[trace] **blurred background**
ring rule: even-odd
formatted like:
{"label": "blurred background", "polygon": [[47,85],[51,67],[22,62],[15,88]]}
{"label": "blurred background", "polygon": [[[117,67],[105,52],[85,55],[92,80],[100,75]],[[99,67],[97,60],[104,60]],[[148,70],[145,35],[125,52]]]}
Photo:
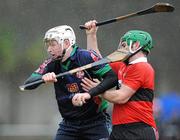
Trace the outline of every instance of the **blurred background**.
{"label": "blurred background", "polygon": [[[32,91],[21,92],[18,88],[40,64],[47,57],[43,42],[44,33],[50,28],[60,25],[67,24],[73,27],[77,38],[77,42],[82,48],[86,48],[86,36],[84,31],[79,29],[79,25],[84,23],[89,20],[94,19],[100,21],[116,17],[140,10],[148,8],[158,2],[167,2],[175,6],[176,10],[172,13],[161,13],[132,18],[122,21],[99,27],[98,38],[99,47],[104,57],[114,51],[117,47],[121,36],[127,31],[133,29],[140,29],[149,32],[153,38],[154,48],[150,54],[149,59],[156,71],[156,81],[154,107],[155,115],[160,133],[160,139],[164,140],[174,139],[172,140],[180,139],[179,133],[180,131],[180,73],[179,75],[180,67],[180,48],[179,44],[180,30],[180,0],[163,0],[159,1],[155,0],[0,0],[0,76],[0,140],[49,140],[53,139],[61,117],[58,111],[54,94],[54,90],[52,85],[43,85]],[[111,107],[109,111],[111,114]]]}

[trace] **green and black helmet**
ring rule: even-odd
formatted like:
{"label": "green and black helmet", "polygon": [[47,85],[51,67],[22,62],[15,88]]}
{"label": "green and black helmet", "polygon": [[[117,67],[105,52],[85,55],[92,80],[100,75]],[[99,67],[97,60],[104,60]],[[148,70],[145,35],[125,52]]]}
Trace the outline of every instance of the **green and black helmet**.
{"label": "green and black helmet", "polygon": [[131,30],[126,33],[124,35],[121,39],[121,41],[126,41],[129,47],[131,41],[134,42],[138,41],[140,44],[142,48],[143,46],[142,50],[144,50],[148,52],[148,54],[153,47],[152,42],[152,38],[150,34],[144,31],[138,30]]}

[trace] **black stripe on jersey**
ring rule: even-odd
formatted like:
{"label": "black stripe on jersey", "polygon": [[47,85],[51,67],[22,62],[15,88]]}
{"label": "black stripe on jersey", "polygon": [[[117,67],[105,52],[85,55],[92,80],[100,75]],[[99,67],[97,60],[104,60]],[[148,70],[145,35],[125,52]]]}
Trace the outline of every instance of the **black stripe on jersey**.
{"label": "black stripe on jersey", "polygon": [[153,90],[145,88],[141,88],[137,90],[135,94],[131,97],[129,101],[148,101],[152,102],[153,101],[153,97],[154,95]]}

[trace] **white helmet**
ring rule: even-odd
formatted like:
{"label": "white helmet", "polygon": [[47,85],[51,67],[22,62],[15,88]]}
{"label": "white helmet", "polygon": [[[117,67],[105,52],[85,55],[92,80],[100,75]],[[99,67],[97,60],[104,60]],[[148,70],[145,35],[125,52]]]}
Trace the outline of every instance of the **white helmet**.
{"label": "white helmet", "polygon": [[62,44],[65,39],[68,39],[70,42],[71,46],[75,44],[76,43],[76,39],[75,34],[73,30],[70,26],[64,25],[60,26],[59,26],[49,29],[45,34],[44,38],[45,42],[47,40],[54,40],[52,39],[56,40],[59,44]]}

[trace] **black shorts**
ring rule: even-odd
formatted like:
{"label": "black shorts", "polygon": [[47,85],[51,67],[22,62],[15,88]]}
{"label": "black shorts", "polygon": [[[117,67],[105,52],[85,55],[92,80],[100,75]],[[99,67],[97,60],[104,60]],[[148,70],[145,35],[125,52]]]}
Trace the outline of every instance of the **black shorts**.
{"label": "black shorts", "polygon": [[134,123],[118,125],[114,125],[109,140],[157,140],[158,138],[158,134],[157,136],[158,132],[155,129],[148,125],[144,123],[138,122],[139,123]]}
{"label": "black shorts", "polygon": [[59,124],[59,128],[56,135],[55,140],[108,140],[110,134],[111,126],[111,121],[109,115],[105,113],[100,113],[100,114],[94,117],[86,119],[87,120],[80,120],[74,121],[68,120],[64,120]]}

